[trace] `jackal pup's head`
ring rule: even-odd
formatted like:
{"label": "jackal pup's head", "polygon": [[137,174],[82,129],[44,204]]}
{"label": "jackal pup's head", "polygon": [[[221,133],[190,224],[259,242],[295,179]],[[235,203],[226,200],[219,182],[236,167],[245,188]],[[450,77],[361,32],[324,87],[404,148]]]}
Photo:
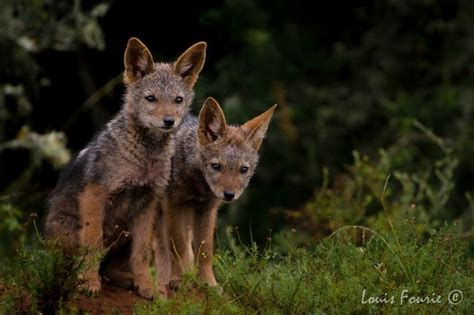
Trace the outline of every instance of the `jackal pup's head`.
{"label": "jackal pup's head", "polygon": [[126,111],[142,126],[157,131],[168,132],[180,124],[182,119],[188,111],[194,96],[193,87],[204,64],[206,53],[206,42],[198,42],[189,48],[173,63],[154,63],[151,53],[143,43],[136,38],[130,38],[125,52],[124,61],[125,66],[124,81],[126,85]]}
{"label": "jackal pup's head", "polygon": [[198,140],[199,151],[203,174],[210,188],[216,197],[228,202],[239,198],[244,190],[247,186],[254,172],[258,162],[258,151],[264,138],[276,105],[273,106],[262,114],[248,121],[244,124],[240,126],[233,126],[227,125],[223,111],[215,99],[208,98],[201,110],[199,115]]}

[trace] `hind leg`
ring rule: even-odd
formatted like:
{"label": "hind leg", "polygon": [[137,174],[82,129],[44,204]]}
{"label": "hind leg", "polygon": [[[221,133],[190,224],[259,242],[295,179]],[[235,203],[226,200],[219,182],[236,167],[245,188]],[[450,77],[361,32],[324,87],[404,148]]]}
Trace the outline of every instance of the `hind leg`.
{"label": "hind leg", "polygon": [[80,244],[78,238],[81,227],[80,220],[78,217],[62,211],[55,212],[51,211],[46,219],[45,230],[45,236],[47,240],[54,243],[54,245],[58,245],[62,250],[64,254],[70,256],[77,255]]}
{"label": "hind leg", "polygon": [[104,280],[111,284],[125,289],[129,289],[133,287],[133,275],[131,271],[129,262],[130,258],[130,253],[128,250],[121,253],[119,253],[110,257],[110,262],[105,265],[102,273]]}
{"label": "hind leg", "polygon": [[77,258],[82,259],[82,263],[86,270],[87,271],[79,276],[85,281],[80,287],[84,289],[92,289],[92,291],[98,291],[100,288],[100,282],[98,272],[96,276],[94,271],[98,268],[93,264],[94,254],[93,247],[83,245],[81,241],[81,237],[84,233],[81,217],[61,210],[55,211],[60,203],[57,203],[56,208],[52,208],[48,215],[45,226],[45,235],[48,241],[52,242],[53,246],[59,246],[65,255],[70,256],[80,256]]}

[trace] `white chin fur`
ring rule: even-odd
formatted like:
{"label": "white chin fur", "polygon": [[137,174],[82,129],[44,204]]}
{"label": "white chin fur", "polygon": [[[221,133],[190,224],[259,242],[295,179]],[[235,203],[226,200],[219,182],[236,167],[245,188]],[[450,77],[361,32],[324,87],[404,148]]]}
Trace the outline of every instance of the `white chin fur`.
{"label": "white chin fur", "polygon": [[175,128],[171,128],[167,129],[169,128],[158,127],[158,129],[160,132],[167,133],[171,132],[175,130]]}

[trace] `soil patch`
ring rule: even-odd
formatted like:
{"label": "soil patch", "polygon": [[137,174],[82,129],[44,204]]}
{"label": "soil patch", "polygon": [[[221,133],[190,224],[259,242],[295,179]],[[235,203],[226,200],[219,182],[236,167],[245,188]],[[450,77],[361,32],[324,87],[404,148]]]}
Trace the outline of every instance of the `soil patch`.
{"label": "soil patch", "polygon": [[133,314],[133,305],[138,302],[147,302],[147,300],[139,296],[132,291],[124,289],[115,286],[104,284],[100,294],[95,297],[91,297],[80,294],[71,301],[70,305],[75,307],[79,310],[93,314]]}

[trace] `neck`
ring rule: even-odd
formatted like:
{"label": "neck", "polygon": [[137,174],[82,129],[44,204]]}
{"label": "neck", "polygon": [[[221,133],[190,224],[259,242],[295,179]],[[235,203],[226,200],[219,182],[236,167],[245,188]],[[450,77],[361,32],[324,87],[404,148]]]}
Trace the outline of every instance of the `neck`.
{"label": "neck", "polygon": [[143,147],[146,151],[150,152],[154,151],[158,148],[162,148],[168,142],[173,139],[173,132],[164,132],[156,128],[151,128],[143,126],[137,118],[133,117],[128,117],[127,122],[127,134],[135,139],[136,142]]}

